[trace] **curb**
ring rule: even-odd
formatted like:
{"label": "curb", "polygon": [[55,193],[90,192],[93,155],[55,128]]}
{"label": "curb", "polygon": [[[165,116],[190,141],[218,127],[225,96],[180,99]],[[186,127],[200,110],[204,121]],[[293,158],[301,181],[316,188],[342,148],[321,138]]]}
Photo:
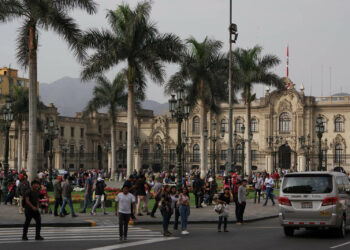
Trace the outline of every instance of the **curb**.
{"label": "curb", "polygon": [[[56,223],[43,223],[42,222],[41,227],[92,227],[96,226],[96,222],[91,220],[86,220],[85,222],[69,223],[64,223],[60,222]],[[0,224],[0,228],[23,228],[23,224]],[[29,228],[30,227],[35,227],[35,224],[30,224]]]}
{"label": "curb", "polygon": [[[264,220],[276,218],[278,218],[278,215],[270,215],[272,216],[268,216],[262,217],[252,218],[244,220],[244,222],[251,223],[249,222],[254,222]],[[162,223],[162,221],[134,221],[134,225],[161,225]],[[188,221],[188,224],[216,224],[219,222],[216,220],[210,220],[206,221],[202,220],[203,221]],[[228,223],[235,223],[238,221],[234,220],[228,220]],[[170,222],[170,224],[173,224],[173,222]]]}

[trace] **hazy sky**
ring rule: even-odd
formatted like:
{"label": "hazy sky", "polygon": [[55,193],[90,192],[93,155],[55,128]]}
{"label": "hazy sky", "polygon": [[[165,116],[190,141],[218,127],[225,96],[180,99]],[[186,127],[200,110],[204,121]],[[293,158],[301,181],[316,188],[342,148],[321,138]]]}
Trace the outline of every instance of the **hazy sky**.
{"label": "hazy sky", "polygon": [[[247,48],[258,44],[264,47],[264,52],[277,55],[283,62],[276,68],[276,73],[284,77],[286,73],[286,48],[289,43],[290,50],[290,78],[296,85],[298,89],[301,83],[305,84],[306,93],[316,95],[330,95],[341,90],[350,92],[350,87],[347,83],[349,78],[348,74],[350,53],[350,0],[233,0],[233,21],[238,24],[239,36],[236,46]],[[197,39],[201,40],[208,36],[224,42],[224,50],[228,51],[229,0],[153,0],[152,19],[157,22],[160,32],[174,32],[184,39],[192,35]],[[39,82],[51,82],[65,76],[78,77],[82,68],[76,61],[68,49],[64,41],[52,32],[41,32],[38,65]],[[16,31],[19,26],[19,21],[8,24],[0,24],[0,66],[18,67],[15,56],[15,47]],[[74,12],[74,17],[84,30],[89,27],[107,27],[105,17],[106,9],[115,9],[123,0],[97,0],[99,7],[98,13],[92,17],[80,12]],[[147,98],[162,102],[169,98],[164,96],[162,88],[149,82],[147,93]],[[175,71],[175,66],[168,66],[168,76]],[[133,6],[139,1],[133,0],[124,0]],[[110,78],[118,71],[115,69],[107,73]],[[255,88],[259,96],[263,93],[263,88]],[[28,76],[21,70],[20,75]],[[330,67],[332,72],[330,78]]]}

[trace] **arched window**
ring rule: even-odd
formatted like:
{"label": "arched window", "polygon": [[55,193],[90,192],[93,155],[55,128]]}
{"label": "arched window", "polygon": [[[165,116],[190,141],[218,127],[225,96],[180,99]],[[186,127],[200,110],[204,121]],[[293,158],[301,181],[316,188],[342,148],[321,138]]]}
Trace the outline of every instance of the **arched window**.
{"label": "arched window", "polygon": [[227,120],[226,119],[222,119],[221,122],[221,127],[220,132],[225,131],[223,132],[227,132]]}
{"label": "arched window", "polygon": [[343,154],[343,148],[342,144],[336,144],[335,149],[335,163],[340,163],[342,162]]}
{"label": "arched window", "polygon": [[162,146],[159,144],[156,145],[155,155],[155,159],[161,159],[162,157]]}
{"label": "arched window", "polygon": [[251,121],[251,132],[258,132],[258,123],[257,119],[253,118]]}
{"label": "arched window", "polygon": [[243,120],[240,118],[238,118],[235,122],[235,131],[238,133],[242,132]]}
{"label": "arched window", "polygon": [[195,144],[193,147],[193,161],[195,162],[199,162],[200,160],[200,149],[198,144]]}
{"label": "arched window", "polygon": [[337,117],[335,120],[335,132],[343,132],[344,130],[344,122],[342,118],[343,117]]}
{"label": "arched window", "polygon": [[198,116],[195,116],[193,119],[192,133],[195,134],[199,134],[200,132],[200,120]]}
{"label": "arched window", "polygon": [[279,128],[280,132],[290,132],[290,126],[291,120],[288,113],[286,112],[284,112],[280,115],[279,120]]}

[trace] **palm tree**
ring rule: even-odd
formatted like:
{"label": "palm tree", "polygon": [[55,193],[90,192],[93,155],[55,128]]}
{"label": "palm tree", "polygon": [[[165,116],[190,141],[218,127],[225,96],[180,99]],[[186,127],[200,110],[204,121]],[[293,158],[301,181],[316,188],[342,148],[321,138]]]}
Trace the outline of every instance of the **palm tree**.
{"label": "palm tree", "polygon": [[51,29],[63,37],[67,42],[79,60],[83,59],[85,55],[80,43],[81,37],[81,32],[77,25],[67,12],[75,8],[84,10],[91,14],[96,13],[96,5],[93,0],[4,0],[0,0],[0,22],[6,23],[16,19],[22,19],[23,22],[18,34],[17,43],[17,57],[19,64],[25,68],[29,67],[29,144],[28,161],[29,179],[32,180],[35,178],[37,163],[37,125],[36,127],[37,119],[37,53],[39,41],[39,29],[46,30]]}
{"label": "palm tree", "polygon": [[92,79],[97,75],[123,62],[127,64],[126,74],[128,86],[127,153],[127,170],[128,176],[133,170],[134,121],[135,103],[135,90],[143,92],[146,87],[146,74],[148,74],[153,81],[159,83],[163,83],[165,74],[163,62],[176,62],[179,58],[179,52],[181,52],[183,46],[179,38],[172,34],[160,34],[157,29],[156,25],[150,21],[151,2],[140,2],[133,11],[128,4],[121,4],[115,11],[109,10],[107,13],[107,19],[112,30],[105,30],[91,29],[85,34],[84,45],[96,51],[83,63],[84,69],[81,75],[84,80]]}
{"label": "palm tree", "polygon": [[228,62],[225,55],[220,52],[222,46],[222,42],[205,38],[203,42],[199,42],[193,38],[187,40],[188,49],[184,51],[180,64],[180,70],[171,77],[166,87],[166,93],[170,94],[172,92],[176,91],[179,87],[184,86],[188,93],[188,100],[192,107],[196,106],[198,101],[200,101],[200,142],[201,160],[200,165],[202,178],[207,174],[207,150],[206,139],[204,136],[204,131],[207,125],[207,112],[210,110],[217,113],[219,110],[218,104],[227,98],[226,74],[227,70]]}
{"label": "palm tree", "polygon": [[97,79],[97,84],[94,88],[93,93],[93,98],[89,102],[84,110],[84,114],[89,114],[102,108],[107,107],[110,120],[111,124],[111,162],[112,160],[111,169],[111,178],[114,177],[115,172],[116,168],[116,127],[117,109],[121,107],[126,109],[127,103],[126,83],[126,79],[124,74],[119,73],[111,83],[106,77],[100,76]]}
{"label": "palm tree", "polygon": [[[233,66],[235,74],[233,79],[237,87],[241,89],[243,98],[247,107],[246,111],[247,123],[247,129],[246,129],[248,137],[251,133],[251,104],[256,98],[256,94],[252,94],[252,89],[254,84],[262,84],[272,86],[281,89],[285,88],[285,82],[277,75],[269,70],[276,66],[280,63],[279,58],[273,55],[268,54],[263,56],[261,55],[262,51],[262,47],[256,46],[250,49],[243,49],[237,48],[233,53]],[[248,138],[246,145],[247,145],[247,157],[248,175],[251,175],[251,142]]]}

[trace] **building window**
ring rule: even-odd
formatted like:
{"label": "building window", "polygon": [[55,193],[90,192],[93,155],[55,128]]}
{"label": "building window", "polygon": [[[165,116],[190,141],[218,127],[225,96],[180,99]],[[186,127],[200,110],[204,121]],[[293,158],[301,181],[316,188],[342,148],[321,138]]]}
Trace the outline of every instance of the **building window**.
{"label": "building window", "polygon": [[176,150],[174,149],[170,149],[170,162],[175,162],[176,160]]}
{"label": "building window", "polygon": [[253,118],[251,121],[251,132],[258,132],[258,123],[257,119]]}
{"label": "building window", "polygon": [[257,150],[251,150],[251,159],[252,161],[256,161],[257,159]]}
{"label": "building window", "polygon": [[84,128],[80,128],[80,137],[83,138],[84,136]]}
{"label": "building window", "polygon": [[288,113],[286,112],[284,112],[280,115],[279,120],[279,128],[280,132],[290,132],[290,126],[291,120]]}
{"label": "building window", "polygon": [[83,158],[84,156],[84,145],[80,145],[79,152],[80,157]]}
{"label": "building window", "polygon": [[238,118],[235,122],[235,130],[237,133],[241,133],[242,131],[243,124],[243,120],[240,118]]}
{"label": "building window", "polygon": [[21,87],[24,87],[24,81],[22,80],[17,80],[17,85]]}
{"label": "building window", "polygon": [[119,133],[119,140],[122,141],[122,136],[123,132],[121,130]]}
{"label": "building window", "polygon": [[195,144],[193,147],[193,162],[200,162],[200,149],[198,144]]}
{"label": "building window", "polygon": [[335,132],[343,132],[344,130],[344,126],[343,126],[344,124],[343,119],[341,117],[337,117],[335,120]]}
{"label": "building window", "polygon": [[342,163],[343,153],[343,148],[342,144],[336,144],[335,149],[335,163]]}
{"label": "building window", "polygon": [[241,162],[243,153],[242,146],[241,144],[237,144],[236,147],[236,162]]}
{"label": "building window", "polygon": [[226,119],[222,119],[221,122],[221,128],[220,132],[227,132],[228,128],[227,125],[228,127],[227,122],[227,120]]}
{"label": "building window", "polygon": [[60,127],[60,133],[61,137],[64,137],[64,127]]}
{"label": "building window", "polygon": [[143,149],[143,160],[148,160],[149,154],[149,149]]}
{"label": "building window", "polygon": [[227,160],[227,155],[228,151],[226,150],[221,150],[221,160],[223,161]]}
{"label": "building window", "polygon": [[70,145],[70,155],[73,156],[74,154],[74,145]]}
{"label": "building window", "polygon": [[71,137],[74,137],[74,127],[71,127]]}
{"label": "building window", "polygon": [[157,144],[156,147],[155,155],[155,159],[161,159],[162,157],[162,149],[160,144]]}
{"label": "building window", "polygon": [[102,126],[100,125],[98,125],[98,131],[101,135],[102,131]]}
{"label": "building window", "polygon": [[193,119],[193,126],[192,130],[193,134],[199,134],[200,132],[200,120],[198,116],[195,116]]}

